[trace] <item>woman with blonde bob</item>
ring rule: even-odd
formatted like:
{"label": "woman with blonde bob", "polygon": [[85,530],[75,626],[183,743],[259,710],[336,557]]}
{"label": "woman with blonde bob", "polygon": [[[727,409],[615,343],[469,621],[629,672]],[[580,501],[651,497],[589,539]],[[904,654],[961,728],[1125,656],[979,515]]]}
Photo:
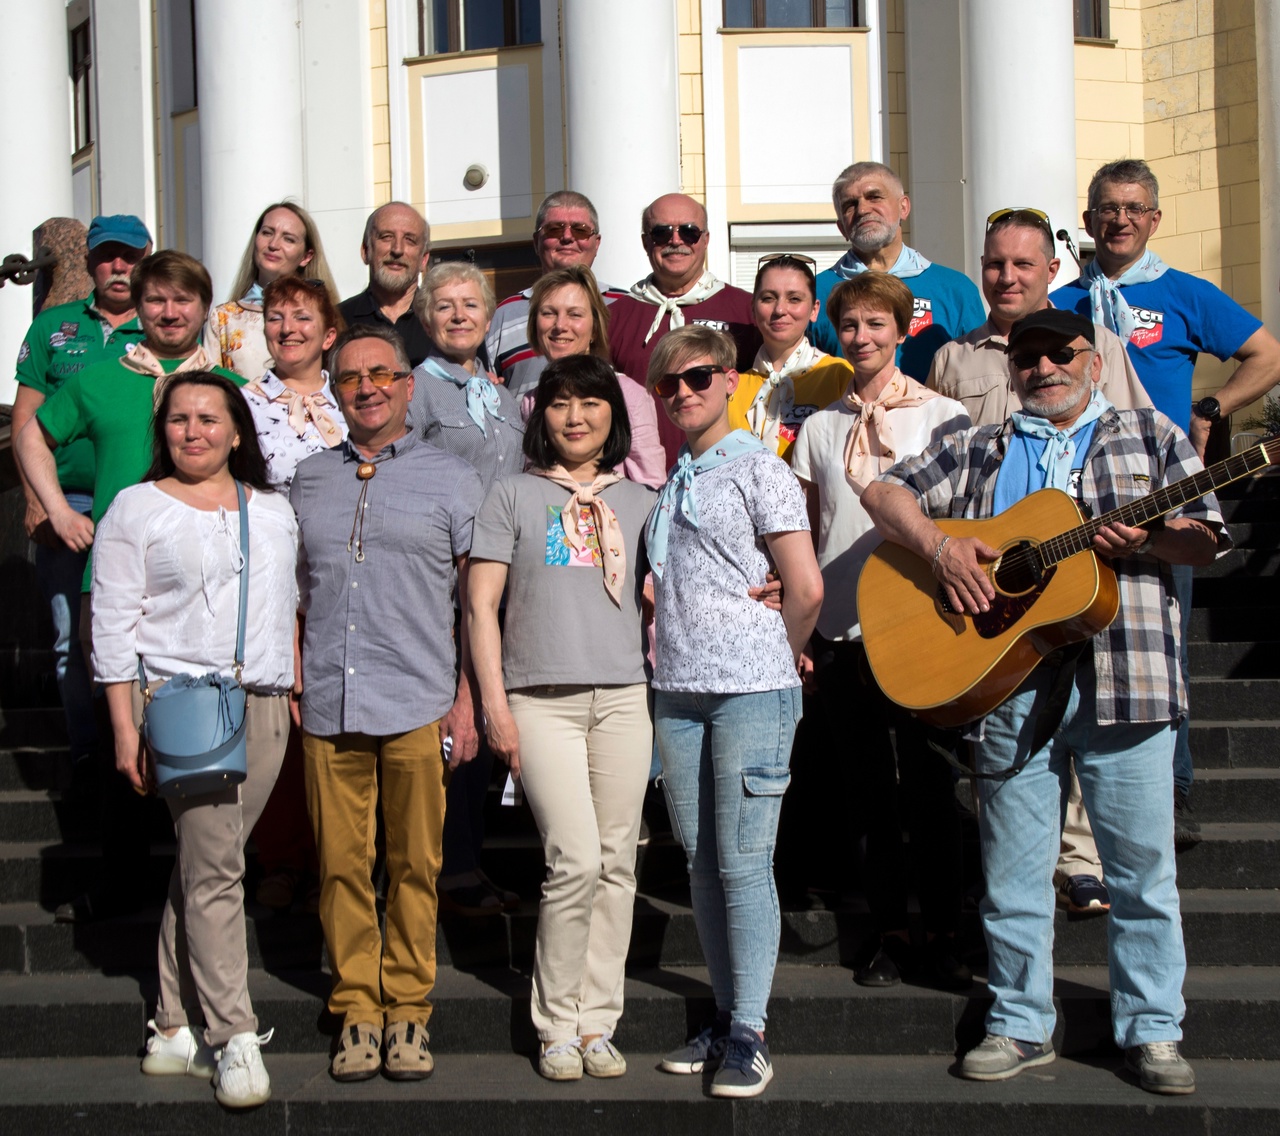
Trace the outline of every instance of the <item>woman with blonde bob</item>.
{"label": "woman with blonde bob", "polygon": [[[591,355],[608,362],[607,309],[591,270],[581,264],[545,273],[532,288],[526,340],[548,362],[572,356]],[[666,461],[658,430],[656,405],[639,382],[614,370],[614,376],[621,389],[631,425],[631,445],[621,467],[626,478],[657,489],[666,478]],[[533,410],[536,392],[530,391],[522,398],[522,413],[526,421]]]}
{"label": "woman with blonde bob", "polygon": [[322,283],[335,305],[338,296],[314,220],[303,206],[285,200],[267,206],[258,218],[243,255],[228,302],[210,309],[204,336],[205,350],[221,365],[253,381],[270,369],[273,362],[263,329],[263,289],[274,280],[293,274]]}

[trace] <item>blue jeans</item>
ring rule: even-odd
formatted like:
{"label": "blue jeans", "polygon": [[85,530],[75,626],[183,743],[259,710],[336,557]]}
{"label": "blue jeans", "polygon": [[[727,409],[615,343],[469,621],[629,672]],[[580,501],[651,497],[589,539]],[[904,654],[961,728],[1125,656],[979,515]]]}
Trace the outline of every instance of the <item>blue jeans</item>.
{"label": "blue jeans", "polygon": [[[1171,570],[1180,611],[1180,665],[1184,682],[1190,695],[1189,651],[1188,636],[1192,607],[1192,597],[1194,570],[1190,565],[1172,565]],[[1192,756],[1189,745],[1189,717],[1184,717],[1177,727],[1173,758],[1173,783],[1188,792],[1193,782]]]}
{"label": "blue jeans", "polygon": [[[1120,1047],[1181,1038],[1185,960],[1173,848],[1172,723],[1097,725],[1093,668],[1086,657],[1080,664],[1061,725],[1051,740],[1012,779],[980,781],[979,829],[988,891],[980,907],[989,956],[989,986],[995,1002],[987,1016],[988,1032],[1038,1043],[1049,1040],[1054,1026],[1052,959],[1055,898],[1053,879],[1069,782],[1069,756],[1073,758],[1112,900],[1107,929],[1113,1032]],[[1017,693],[986,718],[984,739],[977,747],[978,771],[990,772],[1008,767],[1025,754],[1052,682],[1053,668],[1041,665]]]}
{"label": "blue jeans", "polygon": [[780,940],[780,910],[773,872],[773,855],[783,794],[790,782],[789,761],[796,726],[801,715],[801,689],[797,687],[755,693],[721,694],[655,691],[655,733],[663,767],[663,783],[673,829],[686,853],[694,918],[718,1010],[736,1022],[762,1032]]}
{"label": "blue jeans", "polygon": [[[97,743],[91,679],[79,636],[82,583],[88,552],[75,553],[60,541],[56,547],[35,546],[35,564],[41,590],[49,608],[55,634],[53,649],[57,682],[66,721],[72,758],[77,759],[93,752]],[[66,495],[68,504],[78,512],[88,515],[92,506],[91,496],[72,492]]]}

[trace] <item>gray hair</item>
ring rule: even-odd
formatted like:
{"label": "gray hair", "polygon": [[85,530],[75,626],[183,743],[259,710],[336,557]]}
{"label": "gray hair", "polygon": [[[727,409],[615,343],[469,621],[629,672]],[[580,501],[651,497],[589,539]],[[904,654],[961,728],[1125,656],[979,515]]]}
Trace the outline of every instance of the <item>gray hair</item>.
{"label": "gray hair", "polygon": [[861,161],[846,167],[837,177],[833,183],[831,196],[838,216],[840,212],[840,199],[846,187],[864,177],[874,174],[879,174],[888,178],[897,187],[899,194],[905,194],[905,188],[898,174],[890,166],[874,161]]}
{"label": "gray hair", "polygon": [[488,319],[492,319],[496,306],[496,297],[483,272],[473,264],[465,261],[438,261],[429,268],[423,279],[414,301],[414,313],[425,326],[427,312],[433,300],[434,293],[445,285],[456,282],[468,282],[477,285],[485,305]]}
{"label": "gray hair", "polygon": [[363,239],[363,247],[367,255],[371,255],[373,248],[377,226],[378,215],[385,209],[395,206],[403,207],[410,210],[416,214],[422,222],[424,251],[428,251],[430,247],[430,226],[428,221],[412,206],[405,202],[392,200],[373,210],[367,219]]}
{"label": "gray hair", "polygon": [[1140,159],[1120,159],[1106,164],[1099,168],[1093,176],[1088,187],[1087,204],[1090,211],[1096,209],[1101,199],[1103,185],[1108,183],[1121,184],[1139,184],[1151,195],[1153,209],[1159,207],[1159,188],[1157,179],[1146,162]]}
{"label": "gray hair", "polygon": [[573,190],[562,190],[551,193],[543,200],[536,214],[535,231],[541,228],[545,221],[547,213],[554,208],[575,208],[585,210],[589,216],[592,227],[599,231],[599,218],[596,208],[586,196]]}
{"label": "gray hair", "polygon": [[411,372],[412,368],[403,340],[400,335],[391,327],[377,324],[353,324],[339,334],[328,354],[327,369],[336,380],[337,372],[337,365],[341,352],[352,342],[365,339],[376,339],[390,344],[395,352],[398,369]]}

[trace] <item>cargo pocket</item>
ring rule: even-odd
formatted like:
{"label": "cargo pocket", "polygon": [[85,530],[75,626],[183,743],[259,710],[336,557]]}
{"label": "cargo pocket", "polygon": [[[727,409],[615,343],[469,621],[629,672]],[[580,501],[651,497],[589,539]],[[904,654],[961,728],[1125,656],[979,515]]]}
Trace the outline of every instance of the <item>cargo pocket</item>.
{"label": "cargo pocket", "polygon": [[789,769],[747,769],[742,771],[743,789],[739,833],[739,852],[754,853],[771,851],[775,843],[779,821],[782,798],[791,780]]}

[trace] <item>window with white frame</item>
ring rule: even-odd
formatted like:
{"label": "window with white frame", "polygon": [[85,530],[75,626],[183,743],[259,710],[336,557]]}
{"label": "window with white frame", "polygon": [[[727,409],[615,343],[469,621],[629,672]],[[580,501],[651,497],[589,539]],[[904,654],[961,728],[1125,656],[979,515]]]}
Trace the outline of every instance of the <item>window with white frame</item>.
{"label": "window with white frame", "polygon": [[723,28],[777,28],[781,29],[830,28],[844,28],[860,26],[857,0],[723,0]]}
{"label": "window with white frame", "polygon": [[484,50],[541,42],[541,0],[417,0],[418,30],[418,55],[423,56],[463,51]]}

